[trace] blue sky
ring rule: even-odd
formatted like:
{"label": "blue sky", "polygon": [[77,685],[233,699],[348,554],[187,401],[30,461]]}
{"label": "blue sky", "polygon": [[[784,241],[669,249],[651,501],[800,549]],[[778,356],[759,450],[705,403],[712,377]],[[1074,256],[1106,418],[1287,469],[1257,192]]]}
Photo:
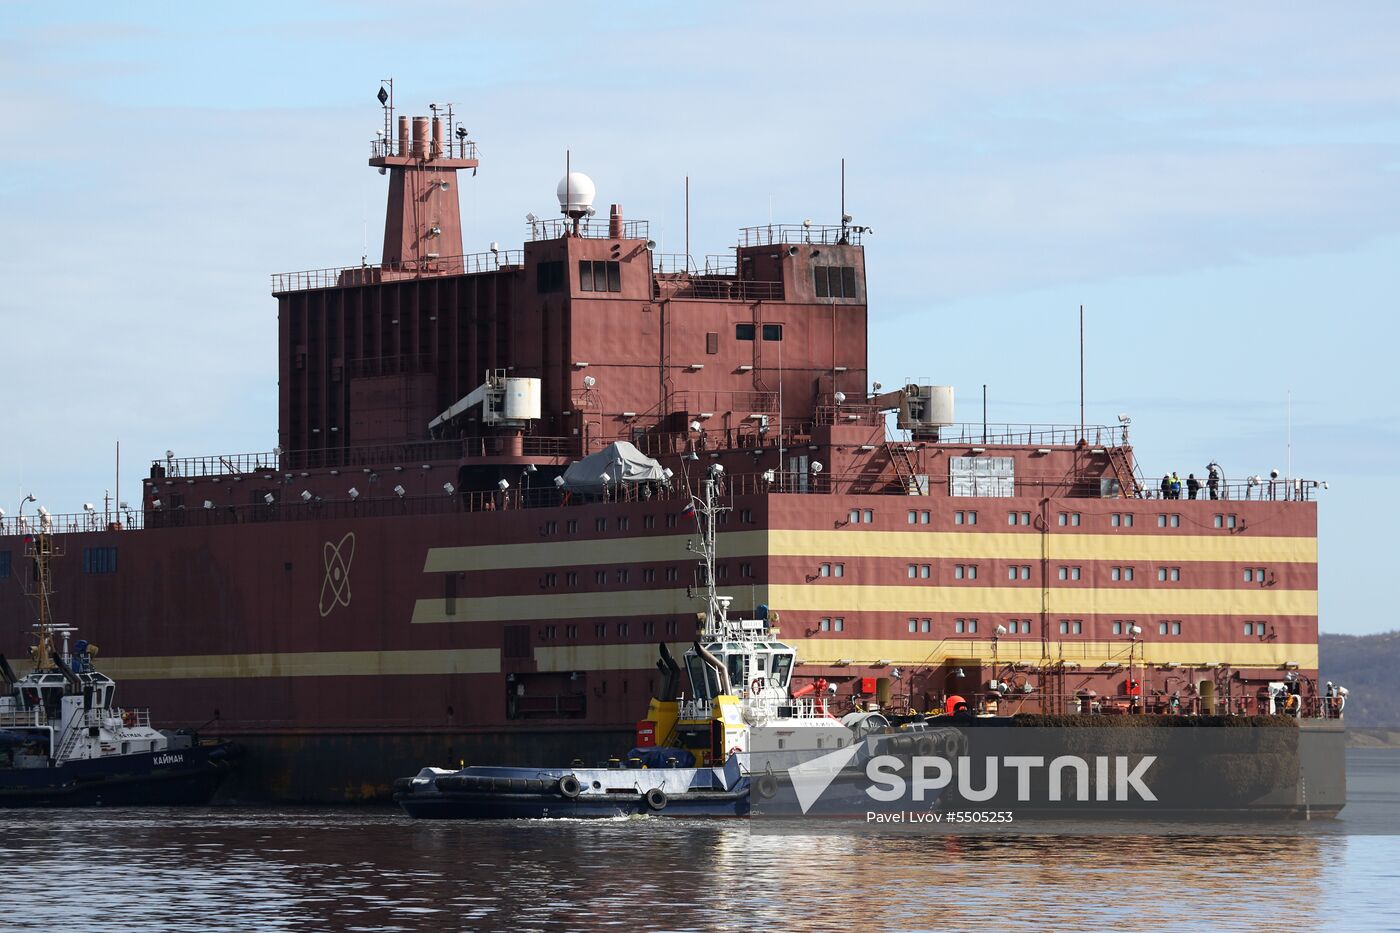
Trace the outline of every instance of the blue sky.
{"label": "blue sky", "polygon": [[979,417],[981,384],[989,384],[990,420],[1035,423],[1077,421],[1077,306],[1086,305],[1089,421],[1108,422],[1127,411],[1145,473],[1197,470],[1214,458],[1234,476],[1285,468],[1288,394],[1292,394],[1293,473],[1330,481],[1320,503],[1322,629],[1350,633],[1394,628],[1381,593],[1397,561],[1388,498],[1400,483],[1395,297],[1400,256],[1400,8],[1393,4],[810,4],[477,4],[418,9],[382,4],[7,4],[0,8],[0,186],[4,412],[0,508],[31,491],[54,512],[75,510],[112,487],[113,445],[122,440],[126,497],[152,456],[263,451],[276,444],[276,322],[269,273],[378,259],[385,183],[364,161],[380,117],[373,93],[392,74],[403,113],[451,100],[481,146],[482,171],[462,184],[465,248],[520,241],[525,212],[550,213],[566,147],[598,184],[600,200],[647,219],[663,253],[683,250],[683,177],[691,176],[693,253],[723,253],[743,224],[837,219],[840,157],[846,157],[848,210],[876,231],[868,241],[873,376],[888,385],[910,376],[956,386],[964,419]]}

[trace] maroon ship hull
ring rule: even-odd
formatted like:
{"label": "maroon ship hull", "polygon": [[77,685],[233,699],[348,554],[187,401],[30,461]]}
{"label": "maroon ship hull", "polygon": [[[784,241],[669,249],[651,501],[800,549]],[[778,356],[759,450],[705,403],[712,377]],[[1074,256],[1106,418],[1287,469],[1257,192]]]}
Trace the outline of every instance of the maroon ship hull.
{"label": "maroon ship hull", "polygon": [[[139,508],[106,516],[51,516],[71,555],[54,613],[79,620],[128,696],[164,721],[238,739],[250,754],[226,792],[237,799],[387,800],[393,778],[431,762],[555,763],[624,749],[656,683],[656,642],[686,645],[695,635],[693,520],[682,513],[698,468],[717,462],[726,470],[717,583],[742,606],[770,605],[803,660],[798,676],[836,685],[836,703],[937,710],[953,695],[1001,712],[1266,712],[1287,692],[1313,716],[1333,710],[1317,685],[1317,542],[1313,484],[1285,478],[1241,483],[1220,475],[1196,497],[1166,498],[1138,469],[1125,427],[957,426],[949,389],[912,385],[887,393],[868,383],[863,228],[851,225],[746,228],[730,259],[705,271],[654,253],[644,222],[624,221],[617,205],[603,225],[576,204],[564,222],[534,221],[524,250],[461,256],[455,172],[477,165],[472,145],[426,120],[376,143],[371,163],[391,173],[384,264],[279,276],[279,448],[269,453],[153,462]],[[569,464],[623,440],[671,471],[669,479],[629,485],[610,475],[592,492],[555,484]],[[0,521],[0,617],[22,618],[20,545],[35,517]],[[0,649],[16,657],[23,628],[0,631]]]}

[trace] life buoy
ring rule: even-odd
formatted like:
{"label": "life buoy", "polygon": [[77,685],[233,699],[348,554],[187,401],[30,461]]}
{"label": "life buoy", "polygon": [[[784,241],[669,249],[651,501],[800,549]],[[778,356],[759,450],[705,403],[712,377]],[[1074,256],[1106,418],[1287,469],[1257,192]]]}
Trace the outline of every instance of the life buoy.
{"label": "life buoy", "polygon": [[765,686],[765,679],[761,677],[759,678],[755,678],[750,684],[750,692],[755,693],[761,692]]}
{"label": "life buoy", "polygon": [[644,799],[648,808],[654,811],[660,811],[664,809],[668,802],[667,796],[661,788],[657,787],[649,788],[645,793]]}
{"label": "life buoy", "polygon": [[122,715],[122,722],[125,727],[134,727],[136,723],[136,716],[134,712],[130,711],[124,711]]}
{"label": "life buoy", "polygon": [[557,784],[557,791],[563,798],[571,800],[577,798],[581,792],[581,785],[579,780],[575,775],[569,774],[560,778]]}

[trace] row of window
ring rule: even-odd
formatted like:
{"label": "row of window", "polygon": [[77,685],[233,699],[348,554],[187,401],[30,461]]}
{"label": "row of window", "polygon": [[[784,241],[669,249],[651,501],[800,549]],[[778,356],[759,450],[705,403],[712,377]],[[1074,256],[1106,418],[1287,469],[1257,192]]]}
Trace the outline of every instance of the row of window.
{"label": "row of window", "polygon": [[818,298],[835,298],[854,299],[859,297],[856,288],[855,268],[851,266],[815,266],[813,269],[815,293]]}
{"label": "row of window", "polygon": [[[570,623],[562,626],[551,624],[542,626],[540,633],[542,640],[558,640],[562,628],[564,640],[575,641],[579,634],[579,625]],[[631,622],[621,621],[614,624],[616,636],[620,638],[627,638],[631,636]],[[645,637],[653,637],[656,633],[656,623],[652,621],[645,621],[640,624],[640,634]],[[609,638],[609,622],[594,623],[594,637],[599,638]],[[668,636],[678,636],[680,623],[676,620],[667,620],[664,624],[664,633]]]}
{"label": "row of window", "polygon": [[620,292],[620,261],[601,261],[579,260],[580,292]]}
{"label": "row of window", "polygon": [[[599,569],[594,571],[594,580],[597,585],[607,585],[612,576],[618,584],[628,584],[630,580],[630,568],[618,568],[614,571]],[[559,573],[550,571],[541,576],[541,586],[547,588],[559,586]],[[641,570],[641,583],[656,583],[656,568],[648,567]],[[564,586],[573,587],[578,586],[578,572],[569,570],[563,574]],[[666,582],[677,582],[679,578],[679,568],[672,566],[664,568],[664,578]],[[744,562],[739,564],[739,576],[745,578],[754,578],[753,566],[751,563]],[[716,564],[715,575],[717,580],[728,579],[729,567],[727,563]],[[836,576],[842,576],[843,571]]]}
{"label": "row of window", "polygon": [[[736,323],[735,328],[735,339],[743,341],[754,341],[759,333],[758,326],[753,323]],[[783,340],[783,324],[766,323],[761,326],[761,336],[764,341],[776,342]]]}
{"label": "row of window", "polygon": [[[1083,522],[1083,514],[1078,512],[1059,512],[1056,516],[1056,524],[1061,527],[1080,527]],[[1012,511],[1007,513],[1007,524],[1011,526],[1030,526],[1032,513],[1028,511]],[[1135,516],[1131,513],[1114,512],[1109,514],[1110,526],[1115,527],[1133,527]],[[977,511],[962,510],[953,512],[953,524],[977,525]],[[1181,526],[1181,515],[1177,513],[1159,513],[1157,517],[1157,526],[1163,528]],[[907,524],[930,524],[930,512],[926,510],[907,510]],[[1216,514],[1214,518],[1214,527],[1233,529],[1237,527],[1236,515]]]}
{"label": "row of window", "polygon": [[[619,531],[630,531],[630,516],[602,516],[595,518],[595,532],[606,533],[612,525]],[[556,520],[548,520],[541,527],[541,533],[548,536],[559,534],[560,523]],[[750,524],[754,522],[753,510],[747,508],[736,511],[740,523]],[[657,517],[654,513],[642,516],[642,529],[651,530],[657,528]],[[672,529],[679,527],[679,515],[673,512],[665,514],[665,527]],[[564,522],[565,534],[574,535],[578,533],[578,519],[569,519]],[[726,511],[717,515],[717,524],[727,524],[730,513]]]}
{"label": "row of window", "polygon": [[[1019,635],[1030,635],[1033,631],[1033,619],[1007,619],[1002,625],[1006,634]],[[909,617],[907,621],[908,633],[930,634],[938,623],[932,618]],[[956,618],[951,621],[954,634],[976,634],[979,630],[979,618]],[[1057,621],[1059,634],[1078,635],[1084,633],[1084,619],[1062,619]],[[1160,620],[1157,624],[1157,634],[1163,636],[1179,636],[1183,634],[1182,620]],[[1111,634],[1118,636],[1129,635],[1137,624],[1135,620],[1111,620],[1110,627]],[[1262,636],[1267,634],[1267,623],[1262,621],[1243,622],[1243,634],[1247,636]],[[822,618],[819,623],[819,631],[844,631],[844,618]]]}

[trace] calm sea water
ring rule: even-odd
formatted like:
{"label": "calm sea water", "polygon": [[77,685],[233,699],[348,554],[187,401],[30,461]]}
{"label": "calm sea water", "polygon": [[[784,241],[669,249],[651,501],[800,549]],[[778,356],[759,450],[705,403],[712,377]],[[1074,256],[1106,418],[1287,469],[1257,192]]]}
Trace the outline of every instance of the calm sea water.
{"label": "calm sea water", "polygon": [[[1173,836],[1054,837],[754,836],[743,822],[651,820],[417,823],[390,809],[224,809],[197,810],[0,811],[0,924],[6,930],[527,930],[531,929],[810,930],[1317,930],[1400,929],[1400,837],[1363,835],[1299,838],[1222,837],[1203,824]],[[1400,750],[1350,752],[1348,769],[1365,785],[1350,820],[1400,803]]]}

